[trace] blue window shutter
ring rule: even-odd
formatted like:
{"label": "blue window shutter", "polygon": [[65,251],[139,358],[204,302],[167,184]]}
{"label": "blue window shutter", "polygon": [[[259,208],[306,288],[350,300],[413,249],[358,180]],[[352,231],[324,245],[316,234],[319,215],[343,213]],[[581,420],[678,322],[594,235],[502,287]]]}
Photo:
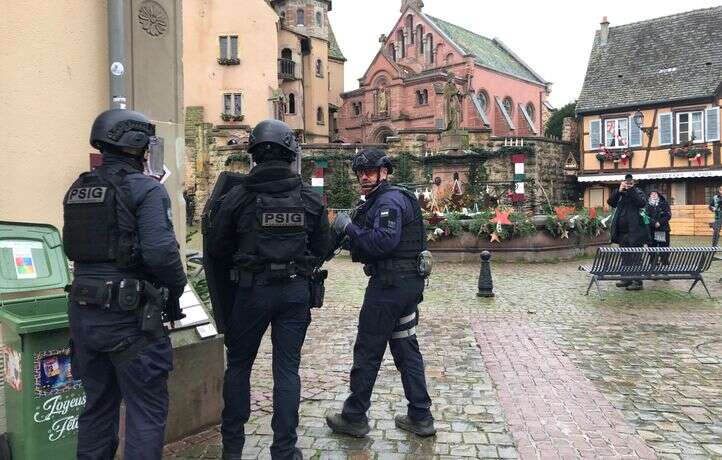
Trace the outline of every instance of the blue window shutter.
{"label": "blue window shutter", "polygon": [[637,126],[637,122],[635,121],[634,117],[631,117],[628,122],[629,130],[629,143],[630,147],[636,147],[642,145],[642,133],[641,128]]}
{"label": "blue window shutter", "polygon": [[673,114],[671,113],[659,113],[659,141],[660,145],[668,145],[673,143],[673,128],[672,130]]}
{"label": "blue window shutter", "polygon": [[712,141],[720,141],[720,107],[714,107],[705,111],[705,139],[707,142]]}
{"label": "blue window shutter", "polygon": [[590,144],[589,146],[590,150],[595,150],[599,149],[601,142],[601,120],[594,120],[590,122],[590,131],[589,136],[590,140]]}

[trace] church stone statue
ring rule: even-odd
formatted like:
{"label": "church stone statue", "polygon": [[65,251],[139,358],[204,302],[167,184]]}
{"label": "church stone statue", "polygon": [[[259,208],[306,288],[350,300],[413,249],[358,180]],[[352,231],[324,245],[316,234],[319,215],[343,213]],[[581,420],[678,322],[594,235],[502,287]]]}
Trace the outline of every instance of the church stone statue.
{"label": "church stone statue", "polygon": [[444,88],[445,125],[445,129],[450,131],[459,129],[462,121],[463,122],[461,100],[463,96],[454,82],[454,77],[450,74],[447,79],[447,83]]}
{"label": "church stone statue", "polygon": [[378,90],[377,103],[378,111],[380,114],[384,114],[388,112],[388,99],[387,90],[383,89]]}

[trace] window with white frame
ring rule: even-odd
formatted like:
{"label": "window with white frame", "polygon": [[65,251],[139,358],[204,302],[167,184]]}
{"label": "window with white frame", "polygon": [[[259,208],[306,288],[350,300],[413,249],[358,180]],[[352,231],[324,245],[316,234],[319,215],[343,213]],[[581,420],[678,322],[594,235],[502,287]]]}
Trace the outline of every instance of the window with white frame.
{"label": "window with white frame", "polygon": [[720,108],[716,106],[702,110],[692,110],[684,112],[670,112],[660,113],[658,117],[659,131],[659,141],[660,145],[681,144],[692,141],[696,143],[720,141]]}
{"label": "window with white frame", "polygon": [[608,148],[624,148],[629,146],[629,118],[619,118],[617,119],[608,119],[604,120],[604,146]]}
{"label": "window with white frame", "polygon": [[238,59],[238,36],[219,36],[219,57],[222,59]]}
{"label": "window with white frame", "polygon": [[697,143],[704,142],[703,127],[704,123],[703,118],[703,111],[693,111],[691,112],[681,112],[676,114],[677,134],[677,143],[683,143],[691,141]]}
{"label": "window with white frame", "polygon": [[242,115],[242,93],[225,93],[223,96],[223,113],[230,115]]}

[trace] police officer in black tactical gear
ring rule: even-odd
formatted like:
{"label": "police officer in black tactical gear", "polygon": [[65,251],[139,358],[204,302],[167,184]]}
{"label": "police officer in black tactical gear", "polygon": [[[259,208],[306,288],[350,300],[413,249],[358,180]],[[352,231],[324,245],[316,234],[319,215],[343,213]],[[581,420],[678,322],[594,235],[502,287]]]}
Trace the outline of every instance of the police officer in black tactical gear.
{"label": "police officer in black tactical gear", "polygon": [[364,271],[370,278],[359,317],[358,332],[354,348],[353,366],[350,375],[350,395],[346,400],[341,413],[327,416],[327,423],[334,432],[362,437],[370,431],[367,415],[373,387],[388,343],[396,366],[399,371],[408,405],[407,415],[399,415],[394,420],[398,428],[423,436],[432,436],[435,430],[430,409],[431,403],[426,384],[423,360],[416,337],[416,326],[418,322],[418,304],[422,301],[425,279],[430,273],[430,255],[426,249],[426,240],[421,209],[415,196],[408,190],[390,185],[386,179],[393,169],[391,161],[382,150],[370,149],[361,152],[353,159],[352,168],[358,179],[366,199],[352,218],[346,214],[339,214],[332,225],[338,235],[348,235],[352,261],[364,263]]}
{"label": "police officer in black tactical gear", "polygon": [[206,256],[225,263],[231,274],[228,278],[236,284],[234,304],[221,308],[227,351],[227,366],[224,383],[224,406],[221,427],[224,459],[240,459],[245,441],[244,425],[250,417],[250,374],[261,340],[268,327],[272,326],[273,362],[273,411],[272,424],[274,439],[270,449],[273,459],[302,459],[301,451],[296,447],[300,390],[299,370],[301,350],[310,321],[310,279],[314,270],[329,251],[331,233],[321,195],[311,189],[290,168],[291,162],[300,160],[300,148],[291,129],[285,123],[269,119],[258,124],[250,135],[248,150],[257,166],[224,196],[205,237],[208,241]]}
{"label": "police officer in black tactical gear", "polygon": [[81,174],[65,195],[63,236],[65,252],[74,263],[74,280],[70,290],[69,312],[73,375],[81,379],[86,395],[86,406],[79,418],[77,456],[80,460],[113,459],[118,445],[119,412],[121,400],[126,402],[125,459],[161,459],[168,406],[167,376],[172,367],[172,347],[162,322],[183,318],[177,300],[183,292],[186,279],[170,217],[170,199],[165,189],[158,181],[143,174],[145,152],[156,127],[142,114],[129,110],[115,109],[101,113],[96,119],[91,130],[90,144],[102,152],[102,165],[93,171]]}

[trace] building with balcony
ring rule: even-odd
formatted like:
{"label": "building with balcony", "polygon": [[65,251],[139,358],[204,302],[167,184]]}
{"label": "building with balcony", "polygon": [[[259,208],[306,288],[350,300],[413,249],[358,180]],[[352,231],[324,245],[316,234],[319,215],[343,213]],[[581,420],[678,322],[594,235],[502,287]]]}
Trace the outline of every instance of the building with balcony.
{"label": "building with balcony", "polygon": [[328,17],[333,3],[329,0],[271,0],[270,2],[279,17],[278,48],[278,85],[284,104],[282,117],[298,134],[300,140],[310,143],[325,143],[335,141],[338,136],[338,110],[341,105],[341,94],[343,90],[344,68],[345,59],[338,45]]}
{"label": "building with balcony", "polygon": [[337,135],[337,114],[343,90],[344,57],[336,41],[327,14],[332,8],[331,0],[244,0],[238,3],[219,0],[185,0],[183,5],[184,41],[184,68],[186,117],[189,123],[189,134],[193,135],[193,126],[203,122],[226,127],[230,137],[239,137],[240,132],[247,131],[265,118],[282,119],[293,127],[302,141],[316,143],[331,142]]}

